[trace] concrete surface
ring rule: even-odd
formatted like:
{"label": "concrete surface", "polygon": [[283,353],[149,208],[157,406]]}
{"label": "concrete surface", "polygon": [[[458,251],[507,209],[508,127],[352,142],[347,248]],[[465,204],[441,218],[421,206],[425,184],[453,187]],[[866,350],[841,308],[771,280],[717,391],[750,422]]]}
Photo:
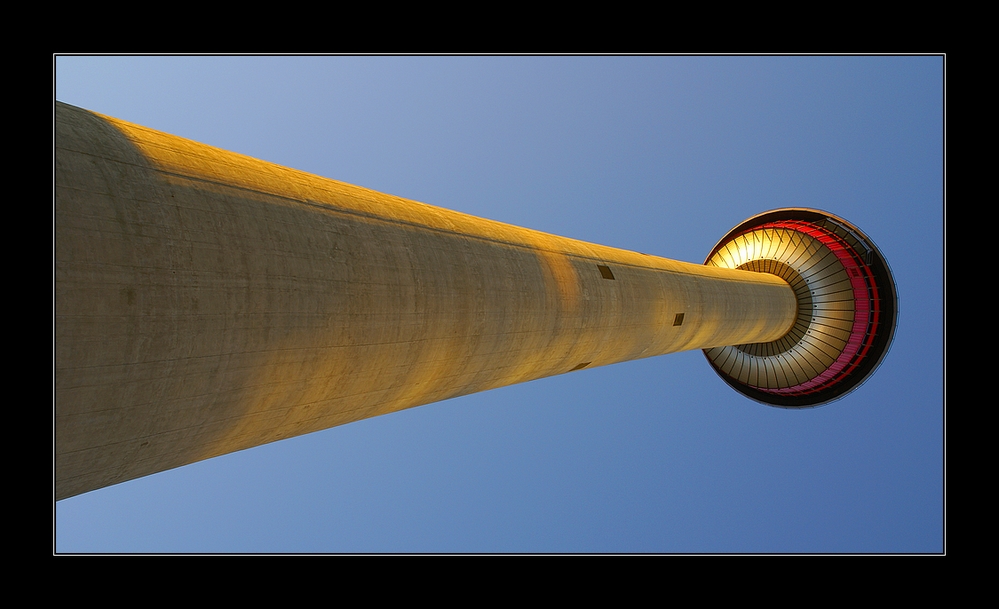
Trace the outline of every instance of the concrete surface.
{"label": "concrete surface", "polygon": [[470,216],[285,168],[58,103],[56,110],[56,495],[59,499],[222,454],[448,398],[571,371],[684,350],[776,340],[793,325],[797,307],[791,287],[773,275],[702,266],[586,243]]}

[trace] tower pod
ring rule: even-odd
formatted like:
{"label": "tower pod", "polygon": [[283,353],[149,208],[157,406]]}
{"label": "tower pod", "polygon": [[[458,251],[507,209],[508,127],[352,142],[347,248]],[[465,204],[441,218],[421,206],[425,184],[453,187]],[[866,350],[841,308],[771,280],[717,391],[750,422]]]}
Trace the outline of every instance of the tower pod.
{"label": "tower pod", "polygon": [[895,283],[885,258],[874,244],[861,230],[841,218],[815,209],[786,208],[755,215],[730,231],[712,250],[704,264],[774,274],[786,280],[794,290],[798,301],[798,314],[794,326],[782,337],[772,342],[711,348],[703,350],[712,367],[730,386],[750,398],[769,405],[792,408],[817,406],[839,399],[863,383],[879,365],[891,345],[897,321],[898,303]]}

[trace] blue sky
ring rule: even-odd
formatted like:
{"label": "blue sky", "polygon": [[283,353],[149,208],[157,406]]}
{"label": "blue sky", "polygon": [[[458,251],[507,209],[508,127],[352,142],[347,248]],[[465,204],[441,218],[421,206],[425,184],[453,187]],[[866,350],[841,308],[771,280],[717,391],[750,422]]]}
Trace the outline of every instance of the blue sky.
{"label": "blue sky", "polygon": [[875,375],[847,398],[819,408],[796,411],[765,407],[742,397],[717,378],[700,352],[687,352],[581,371],[400,412],[236,453],[54,503],[56,552],[819,552],[940,552],[944,550],[943,235],[943,61],[942,57],[56,57],[56,100],[311,173],[456,210],[569,237],[697,263],[730,228],[758,212],[789,205],[824,209],[857,224],[881,248],[897,280],[901,313],[894,345]]}

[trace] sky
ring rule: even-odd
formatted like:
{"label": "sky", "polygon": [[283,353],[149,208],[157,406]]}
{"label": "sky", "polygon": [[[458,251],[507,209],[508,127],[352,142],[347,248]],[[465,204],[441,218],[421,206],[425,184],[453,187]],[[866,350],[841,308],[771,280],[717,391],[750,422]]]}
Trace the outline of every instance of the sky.
{"label": "sky", "polygon": [[894,345],[873,377],[846,398],[814,409],[790,410],[765,406],[742,397],[715,375],[701,352],[684,352],[581,371],[440,402],[242,451],[52,503],[54,553],[941,553],[945,551],[944,242],[944,58],[937,56],[855,56],[233,57],[58,57],[53,58],[55,100],[310,173],[467,213],[590,242],[698,263],[727,231],[755,213],[786,206],[821,208],[856,224],[880,247],[897,281],[900,310]]}

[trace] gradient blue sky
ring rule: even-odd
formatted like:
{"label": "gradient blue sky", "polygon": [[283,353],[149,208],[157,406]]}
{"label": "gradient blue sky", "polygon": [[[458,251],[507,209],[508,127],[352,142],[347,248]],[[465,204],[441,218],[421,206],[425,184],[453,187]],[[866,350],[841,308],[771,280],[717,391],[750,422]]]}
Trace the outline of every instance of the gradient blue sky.
{"label": "gradient blue sky", "polygon": [[889,552],[940,553],[944,548],[943,234],[943,58],[937,57],[58,57],[55,61],[56,100],[304,171],[444,207],[551,233],[686,261],[700,262],[720,237],[750,215],[781,206],[822,208],[855,223],[877,243],[893,268],[900,296],[900,319],[893,347],[872,379],[841,401],[801,412],[772,408],[744,399],[717,378],[700,352],[688,352],[582,371],[395,413],[187,466],[54,503],[54,547],[57,552]]}

